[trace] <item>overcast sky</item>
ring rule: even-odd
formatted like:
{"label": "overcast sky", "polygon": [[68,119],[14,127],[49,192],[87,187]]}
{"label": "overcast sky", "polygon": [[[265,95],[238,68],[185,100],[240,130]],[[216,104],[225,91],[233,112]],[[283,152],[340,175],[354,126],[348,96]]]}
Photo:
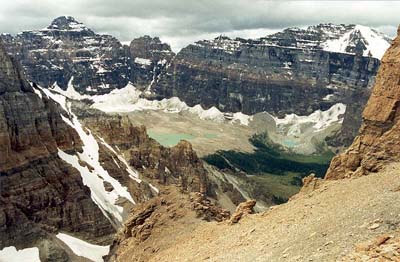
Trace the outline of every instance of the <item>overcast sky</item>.
{"label": "overcast sky", "polygon": [[170,43],[175,51],[184,46],[196,40],[211,38],[223,33],[228,36],[253,37],[259,37],[286,27],[295,26],[302,27],[323,22],[360,24],[376,28],[393,37],[400,22],[400,2],[394,1],[276,1],[254,0],[0,0],[0,32],[17,33],[23,30],[38,29],[46,27],[56,17],[63,15],[69,15],[84,23],[90,28],[99,33],[107,33],[115,36],[123,42],[127,42],[136,37],[144,35],[159,36],[162,40]]}

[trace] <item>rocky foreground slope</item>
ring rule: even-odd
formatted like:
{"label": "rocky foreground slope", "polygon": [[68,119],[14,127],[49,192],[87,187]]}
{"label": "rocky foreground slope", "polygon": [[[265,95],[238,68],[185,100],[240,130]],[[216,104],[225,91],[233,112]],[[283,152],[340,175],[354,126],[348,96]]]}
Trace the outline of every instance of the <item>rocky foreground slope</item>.
{"label": "rocky foreground slope", "polygon": [[[400,257],[399,243],[400,207],[398,200],[400,196],[400,163],[398,157],[399,146],[397,145],[398,137],[398,90],[399,68],[397,62],[400,58],[400,33],[384,56],[373,93],[364,112],[364,121],[359,135],[346,153],[337,157],[333,160],[325,180],[309,177],[305,179],[303,189],[287,203],[260,214],[247,216],[234,225],[226,222],[192,226],[189,231],[178,231],[174,234],[164,235],[157,226],[152,229],[153,235],[143,242],[139,242],[130,234],[122,235],[115,243],[109,261],[126,261],[130,258],[137,257],[144,261],[399,261]],[[147,242],[152,244],[153,249],[144,256],[140,250]],[[126,226],[132,233],[137,227]],[[349,177],[352,179],[340,179]]]}
{"label": "rocky foreground slope", "polygon": [[[399,216],[400,209],[398,204],[400,180],[399,171],[399,164],[387,168],[387,171],[353,180],[326,181],[316,189],[301,193],[294,199],[269,211],[259,214],[248,216],[240,220],[238,224],[231,225],[227,222],[203,224],[197,225],[192,223],[188,229],[177,227],[178,231],[171,230],[168,225],[169,235],[163,233],[160,227],[153,228],[153,234],[140,244],[135,237],[128,234],[119,247],[115,261],[128,261],[132,258],[143,258],[137,261],[330,261],[378,261],[371,258],[370,260],[352,259],[347,258],[356,250],[361,254],[368,253],[369,249],[362,244],[383,235],[398,236]],[[381,261],[397,261],[400,254],[395,246],[380,253],[381,257],[385,254],[394,260],[378,260]],[[187,225],[188,219],[183,221],[181,225]],[[146,246],[148,253],[141,252]],[[371,250],[376,247],[371,244]]]}

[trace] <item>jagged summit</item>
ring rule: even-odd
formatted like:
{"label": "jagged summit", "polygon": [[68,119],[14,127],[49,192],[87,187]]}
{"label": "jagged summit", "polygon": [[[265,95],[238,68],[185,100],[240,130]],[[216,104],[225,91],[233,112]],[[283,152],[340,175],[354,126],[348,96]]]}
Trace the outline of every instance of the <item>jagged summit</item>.
{"label": "jagged summit", "polygon": [[351,25],[342,35],[338,35],[331,38],[321,45],[324,49],[328,51],[348,53],[356,53],[361,52],[361,54],[365,56],[368,55],[381,59],[383,55],[389,46],[392,40],[387,36],[383,34],[372,28],[366,26],[360,25]]}
{"label": "jagged summit", "polygon": [[58,29],[67,28],[71,25],[74,24],[81,24],[74,18],[70,16],[62,16],[55,18],[50,25],[49,28],[56,28]]}
{"label": "jagged summit", "polygon": [[51,24],[46,28],[43,31],[48,30],[77,31],[77,32],[84,31],[88,31],[92,32],[91,30],[87,28],[84,24],[76,20],[74,17],[70,16],[60,16],[53,20]]}

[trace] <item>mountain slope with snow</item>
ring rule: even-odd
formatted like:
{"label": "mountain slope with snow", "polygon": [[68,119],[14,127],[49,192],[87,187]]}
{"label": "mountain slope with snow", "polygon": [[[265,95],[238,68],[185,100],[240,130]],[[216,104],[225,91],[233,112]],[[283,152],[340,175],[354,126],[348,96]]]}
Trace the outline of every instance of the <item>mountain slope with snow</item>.
{"label": "mountain slope with snow", "polygon": [[353,24],[349,25],[337,25],[330,23],[326,23],[308,27],[305,29],[295,28],[289,28],[277,33],[265,37],[260,39],[263,44],[268,45],[274,45],[281,46],[304,49],[320,49],[332,52],[355,54],[360,54],[364,56],[371,56],[378,59],[381,59],[384,53],[389,47],[392,40],[387,36],[372,28],[366,26]]}
{"label": "mountain slope with snow", "polygon": [[360,48],[359,52],[364,56],[370,55],[376,58],[381,59],[385,52],[390,46],[391,40],[386,36],[382,34],[371,28],[364,26],[360,25],[356,25],[354,28],[341,35],[339,38],[330,39],[322,43],[320,46],[325,50],[333,52],[349,53],[358,52],[357,48]]}
{"label": "mountain slope with snow", "polygon": [[62,16],[53,20],[50,25],[42,29],[24,31],[14,36],[7,34],[0,35],[1,40],[8,52],[21,63],[29,80],[45,87],[51,87],[56,81],[63,90],[67,87],[69,79],[73,77],[75,87],[79,93],[94,94],[101,94],[108,93],[115,89],[124,87],[129,81],[134,82],[143,89],[147,88],[174,55],[168,44],[162,43],[159,38],[143,37],[133,40],[130,46],[123,45],[119,40],[110,35],[98,34],[72,17],[68,16]]}

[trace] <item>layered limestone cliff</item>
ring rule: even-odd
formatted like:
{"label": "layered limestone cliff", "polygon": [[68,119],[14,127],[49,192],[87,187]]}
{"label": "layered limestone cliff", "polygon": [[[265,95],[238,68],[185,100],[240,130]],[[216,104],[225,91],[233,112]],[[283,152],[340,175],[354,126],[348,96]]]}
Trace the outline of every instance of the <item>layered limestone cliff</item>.
{"label": "layered limestone cliff", "polygon": [[384,56],[377,76],[375,85],[370,98],[363,113],[363,122],[358,135],[351,146],[345,153],[334,158],[326,175],[326,179],[338,179],[346,177],[359,176],[378,171],[390,161],[398,161],[400,158],[398,147],[398,143],[400,136],[399,108],[400,94],[399,89],[400,69],[400,38],[398,35]]}
{"label": "layered limestone cliff", "polygon": [[[52,101],[30,85],[21,74],[16,63],[5,52],[0,45],[0,249],[11,245],[20,248],[39,244],[47,238],[49,234],[59,231],[74,232],[83,238],[96,243],[107,243],[115,230],[111,224],[103,215],[91,198],[89,189],[82,182],[81,176],[77,170],[59,158],[57,154],[59,149],[69,152],[76,152],[81,151],[82,143],[77,133],[62,120],[59,107]],[[49,256],[54,256],[54,252],[63,257],[67,257],[59,247],[54,247],[49,251]]]}
{"label": "layered limestone cliff", "polygon": [[196,208],[190,209],[203,219],[221,219],[227,216],[227,212],[213,205],[205,196],[215,196],[214,189],[208,178],[208,173],[188,142],[183,141],[177,146],[170,148],[163,147],[147,136],[145,128],[134,126],[127,117],[107,115],[99,111],[91,109],[83,102],[75,102],[61,95],[28,83],[20,72],[16,63],[0,49],[0,209],[0,250],[11,245],[18,248],[39,247],[40,257],[43,261],[69,261],[77,256],[54,236],[61,231],[90,242],[102,245],[109,244],[114,231],[126,219],[129,210],[135,204],[147,201],[172,184],[188,197],[187,193],[198,192],[200,197],[195,201]]}
{"label": "layered limestone cliff", "polygon": [[361,122],[361,113],[369,95],[370,89],[374,82],[374,78],[379,66],[379,60],[369,56],[362,56],[363,46],[360,50],[347,53],[333,52],[322,48],[316,44],[323,42],[325,38],[312,30],[306,31],[289,29],[280,33],[256,40],[236,39],[230,39],[222,36],[210,41],[201,41],[183,48],[171,62],[166,74],[162,75],[153,89],[160,99],[166,97],[178,97],[191,106],[200,104],[205,108],[215,107],[224,112],[242,112],[246,114],[253,114],[265,111],[281,117],[287,114],[307,115],[317,110],[326,110],[337,103],[343,103],[347,105],[344,121],[343,129],[330,139],[328,143],[333,146],[348,146],[356,134]]}
{"label": "layered limestone cliff", "polygon": [[164,43],[157,37],[144,36],[139,38],[132,40],[129,47],[129,52],[131,63],[131,71],[130,81],[139,87],[146,87],[147,93],[148,95],[152,87],[158,80],[161,74],[165,73],[165,69],[171,60],[175,55],[168,44]]}
{"label": "layered limestone cliff", "polygon": [[172,61],[167,73],[160,80],[154,89],[162,97],[168,97],[177,96],[191,106],[199,104],[206,108],[214,106],[223,111],[251,114],[265,111],[279,115],[295,112],[300,115],[310,114],[318,109],[327,109],[335,103],[344,102],[343,97],[346,89],[365,89],[372,85],[374,75],[379,65],[379,60],[371,58],[349,54],[334,53],[318,49],[289,48],[282,46],[275,46],[256,41],[240,39],[233,40],[225,37],[220,37],[210,41],[201,41],[183,48]]}

